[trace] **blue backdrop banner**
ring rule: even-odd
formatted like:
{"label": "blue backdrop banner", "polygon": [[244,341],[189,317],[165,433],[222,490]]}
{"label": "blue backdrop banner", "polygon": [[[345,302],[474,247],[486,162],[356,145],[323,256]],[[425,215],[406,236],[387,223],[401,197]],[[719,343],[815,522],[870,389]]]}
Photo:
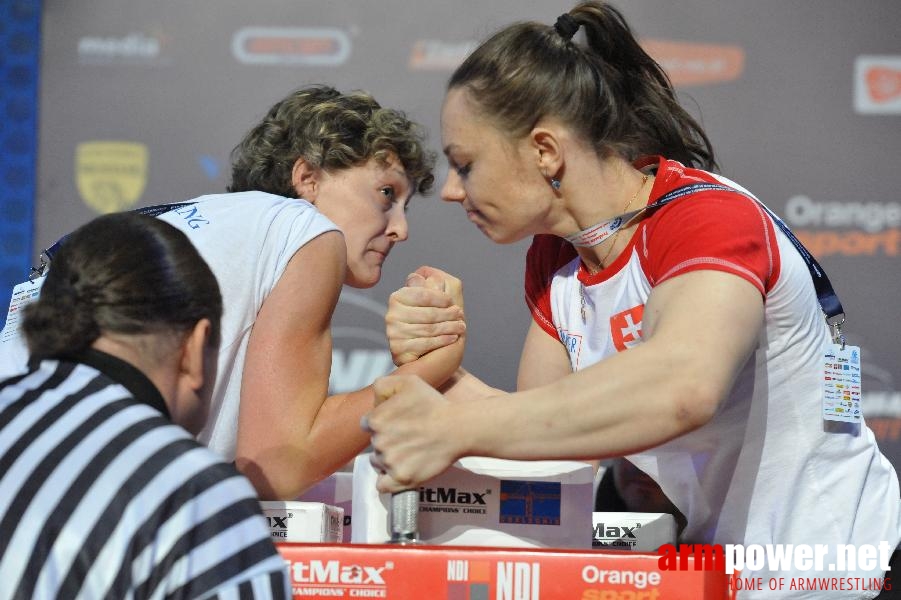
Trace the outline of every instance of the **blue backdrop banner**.
{"label": "blue backdrop banner", "polygon": [[36,157],[41,3],[37,0],[0,0],[0,110],[0,236],[0,304],[5,315],[13,286],[26,278],[30,264],[33,240],[36,173]]}

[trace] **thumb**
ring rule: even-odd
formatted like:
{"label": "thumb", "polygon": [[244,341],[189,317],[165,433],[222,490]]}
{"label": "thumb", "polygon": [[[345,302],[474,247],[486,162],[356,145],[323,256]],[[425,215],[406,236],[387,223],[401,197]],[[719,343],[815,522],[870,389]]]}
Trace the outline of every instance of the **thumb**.
{"label": "thumb", "polygon": [[435,394],[441,396],[432,387],[417,375],[388,375],[375,380],[372,385],[375,397],[375,401],[376,405],[391,399],[396,396],[402,395],[417,400],[424,399],[430,394]]}
{"label": "thumb", "polygon": [[375,396],[375,404],[378,405],[390,399],[395,395],[399,393],[410,384],[406,381],[412,376],[392,375],[377,378],[372,385]]}
{"label": "thumb", "polygon": [[429,266],[425,265],[418,268],[413,274],[424,278],[424,282],[422,286],[419,286],[439,291],[446,291],[446,282],[447,274],[442,270]]}
{"label": "thumb", "polygon": [[408,275],[406,281],[405,285],[408,287],[428,287],[427,284],[426,278],[420,274],[415,272]]}
{"label": "thumb", "polygon": [[441,291],[445,291],[445,279],[434,276],[431,276],[426,278],[424,283],[424,287],[435,290]]}

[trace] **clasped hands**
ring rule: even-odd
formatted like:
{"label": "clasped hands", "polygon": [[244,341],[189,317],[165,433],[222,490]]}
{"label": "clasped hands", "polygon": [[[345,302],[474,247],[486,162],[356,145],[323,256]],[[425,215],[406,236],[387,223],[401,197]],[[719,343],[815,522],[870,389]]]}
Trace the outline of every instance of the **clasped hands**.
{"label": "clasped hands", "polygon": [[[454,431],[448,429],[452,406],[440,393],[416,375],[394,375],[377,379],[373,385],[376,407],[361,419],[361,427],[370,433],[373,452],[370,459],[374,468],[379,472],[377,487],[380,492],[394,492],[412,488],[442,472],[459,458],[460,448]],[[459,343],[460,353],[450,353],[453,370],[459,366],[465,334],[462,289],[462,281],[436,268],[424,266],[409,275],[404,286],[390,296],[386,318],[386,331],[393,360],[398,367],[414,362],[434,351]]]}

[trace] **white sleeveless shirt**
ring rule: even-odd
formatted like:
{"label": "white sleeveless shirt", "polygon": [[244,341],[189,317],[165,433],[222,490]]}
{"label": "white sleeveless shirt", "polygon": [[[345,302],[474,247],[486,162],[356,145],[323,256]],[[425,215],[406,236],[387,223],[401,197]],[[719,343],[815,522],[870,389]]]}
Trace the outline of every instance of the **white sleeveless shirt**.
{"label": "white sleeveless shirt", "polygon": [[244,359],[252,327],[261,306],[280,278],[293,255],[309,241],[327,231],[338,230],[337,226],[321,214],[307,201],[253,191],[204,196],[188,201],[186,205],[158,217],[184,231],[216,276],[222,293],[224,309],[216,379],[207,425],[199,435],[198,439],[228,460],[234,460],[237,438],[238,416]]}

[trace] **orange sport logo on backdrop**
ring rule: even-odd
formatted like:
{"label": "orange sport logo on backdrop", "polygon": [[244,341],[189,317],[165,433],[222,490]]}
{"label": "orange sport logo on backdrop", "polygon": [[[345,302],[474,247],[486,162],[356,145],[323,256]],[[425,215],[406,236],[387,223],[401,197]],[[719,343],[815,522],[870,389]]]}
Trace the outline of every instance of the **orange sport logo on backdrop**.
{"label": "orange sport logo on backdrop", "polygon": [[822,201],[798,194],[788,200],[783,214],[786,221],[803,244],[818,259],[834,255],[847,256],[880,256],[893,257],[898,256],[901,245],[901,202],[855,201]]}
{"label": "orange sport logo on backdrop", "polygon": [[743,72],[745,60],[745,50],[738,46],[649,39],[640,42],[645,51],[661,65],[675,86],[701,85],[737,80]]}
{"label": "orange sport logo on backdrop", "polygon": [[863,55],[857,57],[855,61],[854,80],[854,105],[856,112],[863,114],[901,114],[901,56],[869,56]]}

